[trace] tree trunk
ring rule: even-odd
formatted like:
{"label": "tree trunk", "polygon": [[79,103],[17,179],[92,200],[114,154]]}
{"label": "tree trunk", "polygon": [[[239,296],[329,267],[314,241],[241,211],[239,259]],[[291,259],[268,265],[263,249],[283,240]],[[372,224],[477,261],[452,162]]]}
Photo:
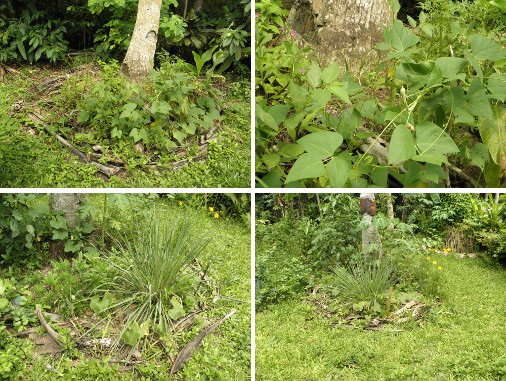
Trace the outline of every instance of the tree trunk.
{"label": "tree trunk", "polygon": [[288,18],[289,29],[286,33],[286,38],[291,38],[290,31],[294,29],[297,33],[293,38],[299,46],[311,45],[321,62],[326,66],[325,61],[332,62],[336,61],[344,63],[344,57],[351,67],[355,67],[365,61],[371,61],[367,57],[371,52],[376,43],[383,40],[383,26],[389,27],[393,18],[393,13],[388,0],[336,0],[332,1],[314,0],[296,0],[291,9]]}
{"label": "tree trunk", "polygon": [[[68,194],[60,193],[51,193],[51,209],[53,212],[58,211],[63,211],[63,217],[66,221],[69,229],[74,229],[76,226],[79,218],[78,213],[79,202],[82,195],[75,193]],[[65,257],[65,252],[64,247],[65,241],[61,240],[52,240],[50,247],[51,258],[56,259]]]}
{"label": "tree trunk", "polygon": [[[366,225],[362,230],[362,251],[366,253],[367,257],[371,257],[373,258],[378,257],[381,250],[381,239],[378,230],[372,226],[372,221],[376,213],[375,197],[373,193],[360,193],[360,202],[361,212],[363,216],[363,221],[365,221]],[[374,247],[370,247],[370,245],[374,245]]]}
{"label": "tree trunk", "polygon": [[194,12],[196,15],[200,13],[202,11],[204,0],[196,0],[194,6]]}
{"label": "tree trunk", "polygon": [[500,193],[495,193],[494,202],[495,204],[499,204]]}
{"label": "tree trunk", "polygon": [[152,68],[156,48],[159,24],[160,12],[162,0],[139,0],[137,16],[132,38],[123,62],[122,71],[132,80],[140,82],[146,78]]}
{"label": "tree trunk", "polygon": [[[391,193],[387,193],[387,197],[386,201],[387,205],[387,213],[389,218],[393,221],[394,219],[394,211],[392,201],[392,197]],[[391,223],[388,227],[389,230],[392,230],[394,227],[393,223]]]}

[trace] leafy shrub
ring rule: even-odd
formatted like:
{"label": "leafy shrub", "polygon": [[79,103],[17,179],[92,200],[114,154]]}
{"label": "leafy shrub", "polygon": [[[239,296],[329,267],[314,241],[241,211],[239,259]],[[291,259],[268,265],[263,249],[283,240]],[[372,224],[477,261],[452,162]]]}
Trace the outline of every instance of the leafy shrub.
{"label": "leafy shrub", "polygon": [[268,304],[291,298],[305,291],[310,282],[310,274],[309,267],[303,263],[300,257],[295,256],[284,248],[280,248],[276,243],[269,248],[261,251],[257,250],[255,260],[255,293],[256,307],[259,308]]}
{"label": "leafy shrub", "polygon": [[5,264],[22,264],[28,268],[40,267],[43,256],[43,241],[48,238],[49,228],[50,208],[46,205],[34,202],[36,195],[12,194],[5,194],[0,197],[0,250],[1,256],[0,263]]}
{"label": "leafy shrub", "polygon": [[[186,308],[191,307],[195,301],[193,294],[193,284],[196,280],[194,273],[188,267],[191,261],[202,253],[211,239],[202,235],[196,239],[192,237],[194,223],[190,217],[179,215],[171,221],[167,219],[158,220],[155,213],[151,222],[139,232],[139,236],[134,241],[124,238],[117,245],[111,256],[105,259],[109,267],[116,275],[111,279],[100,283],[96,291],[104,295],[101,301],[98,296],[92,298],[92,307],[97,313],[117,311],[131,311],[125,318],[125,324],[120,334],[126,343],[134,346],[149,328],[162,336],[167,335],[172,322],[183,316]],[[164,211],[159,214],[168,215],[169,211]]]}
{"label": "leafy shrub", "polygon": [[68,49],[68,42],[64,38],[66,20],[56,19],[49,19],[47,12],[35,9],[33,3],[29,3],[27,8],[23,10],[20,19],[6,17],[8,9],[7,5],[0,6],[0,30],[5,30],[0,43],[0,61],[18,60],[22,59],[31,63],[38,61],[42,56],[53,62],[64,58],[64,54]]}
{"label": "leafy shrub", "polygon": [[22,379],[24,376],[26,362],[30,359],[32,346],[29,340],[23,340],[10,337],[5,331],[5,326],[1,325],[0,328],[0,380],[4,380],[7,381],[17,379]]}
{"label": "leafy shrub", "polygon": [[203,84],[191,82],[183,73],[171,73],[166,66],[159,71],[152,73],[149,92],[142,89],[139,85],[127,81],[121,75],[119,65],[114,61],[108,65],[104,65],[103,81],[95,83],[87,100],[84,105],[84,110],[79,113],[78,121],[82,123],[90,122],[91,126],[103,137],[115,139],[127,139],[135,143],[141,141],[146,145],[155,144],[168,148],[176,147],[176,142],[181,143],[189,136],[205,133],[214,127],[214,120],[220,120],[220,114],[218,110],[217,91],[207,87],[210,83]]}
{"label": "leafy shrub", "polygon": [[[289,39],[276,47],[271,43],[283,20],[277,14],[270,19],[268,12],[264,15],[258,7],[256,61],[257,68],[256,151],[258,156],[256,165],[257,179],[260,186],[267,187],[291,186],[352,187],[364,187],[370,184],[386,188],[389,174],[404,186],[422,186],[442,184],[447,177],[443,167],[451,163],[466,163],[480,168],[487,186],[499,187],[501,183],[500,158],[504,151],[499,142],[504,125],[503,69],[506,52],[493,38],[474,32],[469,34],[466,29],[456,24],[452,33],[458,37],[460,47],[442,57],[425,57],[419,36],[396,19],[384,34],[384,42],[377,44],[376,49],[389,53],[377,70],[388,68],[389,86],[395,91],[388,107],[381,106],[365,92],[363,87],[356,84],[349,73],[342,75],[338,64],[334,63],[323,69],[316,61],[308,62],[309,49],[298,49]],[[356,152],[362,141],[372,135],[359,129],[366,123],[381,125],[378,135],[389,138],[388,163],[382,164],[379,157],[369,149],[363,154]],[[481,143],[464,131],[479,132]],[[285,163],[294,160],[293,166],[285,174]],[[279,138],[280,134],[289,135],[291,142]],[[417,27],[415,20],[410,19],[411,27]],[[398,172],[401,163],[405,173]],[[260,26],[264,22],[270,26]]]}
{"label": "leafy shrub", "polygon": [[491,262],[497,263],[498,262],[502,264],[502,265],[506,265],[506,229],[502,229],[499,231],[494,231],[490,228],[489,231],[485,230],[478,231],[475,237],[481,246],[486,251],[482,255],[485,259]]}

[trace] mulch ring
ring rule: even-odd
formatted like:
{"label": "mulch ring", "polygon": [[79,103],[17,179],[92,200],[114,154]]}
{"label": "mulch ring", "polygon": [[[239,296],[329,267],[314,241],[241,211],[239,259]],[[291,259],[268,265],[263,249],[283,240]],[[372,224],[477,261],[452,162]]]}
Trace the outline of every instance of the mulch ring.
{"label": "mulch ring", "polygon": [[[57,140],[82,162],[94,165],[106,179],[126,171],[126,163],[120,158],[113,157],[112,154],[103,155],[101,146],[94,143],[90,145],[91,149],[86,153],[76,147],[60,134],[49,130],[47,123],[48,112],[41,105],[52,106],[54,102],[51,97],[59,92],[62,85],[71,77],[91,76],[93,81],[101,80],[100,67],[92,63],[71,69],[65,69],[56,74],[50,72],[41,76],[42,71],[48,71],[42,69],[34,73],[35,82],[27,91],[29,100],[21,99],[12,104],[10,115],[12,117],[19,113],[24,112],[33,123],[43,129]],[[216,136],[222,126],[219,120],[214,120],[214,126],[205,134],[202,130],[199,135],[189,139],[183,144],[168,150],[168,153],[173,153],[176,158],[175,162],[159,165],[157,155],[150,155],[140,143],[136,144],[134,149],[139,152],[150,156],[150,160],[144,165],[143,170],[148,173],[154,170],[160,172],[179,170],[194,163],[205,161],[209,147],[210,142],[218,140]],[[3,64],[2,70],[13,75],[27,77],[22,73]],[[76,110],[70,110],[66,116],[69,121],[76,119]],[[23,130],[32,135],[38,135],[38,130],[27,126]]]}
{"label": "mulch ring", "polygon": [[369,330],[377,331],[401,332],[405,330],[397,327],[398,325],[409,321],[419,321],[419,325],[423,325],[423,318],[430,309],[440,304],[439,302],[431,304],[426,304],[419,301],[421,294],[419,293],[414,298],[392,312],[386,317],[371,317],[370,314],[363,314],[352,309],[353,303],[337,303],[335,299],[323,292],[319,292],[321,289],[318,285],[304,302],[312,305],[314,314],[319,317],[329,320],[331,327]]}
{"label": "mulch ring", "polygon": [[[215,306],[220,297],[218,287],[209,279],[206,271],[196,261],[191,265],[192,271],[197,271],[202,281],[211,292],[212,300],[208,305],[202,301],[195,310],[173,322],[168,331],[174,335],[192,328],[199,318],[204,321],[204,327],[193,340],[178,348],[173,336],[168,340],[161,340],[159,334],[149,331],[144,342],[134,347],[122,343],[114,345],[124,326],[125,314],[120,313],[109,320],[99,317],[91,310],[86,310],[83,316],[75,316],[65,320],[58,314],[43,312],[38,305],[35,310],[41,325],[16,332],[11,328],[13,321],[11,313],[1,317],[11,334],[19,338],[28,338],[33,344],[32,358],[43,359],[49,372],[59,373],[56,369],[52,366],[63,354],[69,346],[69,337],[72,346],[87,358],[101,359],[105,356],[111,356],[107,363],[112,366],[119,365],[119,372],[131,372],[137,365],[145,365],[150,362],[157,361],[159,366],[171,364],[171,376],[178,377],[176,373],[187,363],[200,348],[204,339],[236,312],[234,308],[214,323],[204,318],[204,313]],[[156,360],[144,360],[143,353],[149,349],[152,354],[153,347],[159,348],[161,356]],[[56,327],[64,329],[68,332],[65,337],[56,331]],[[81,365],[81,359],[72,361],[71,366]],[[43,272],[47,274],[49,270],[44,268]]]}

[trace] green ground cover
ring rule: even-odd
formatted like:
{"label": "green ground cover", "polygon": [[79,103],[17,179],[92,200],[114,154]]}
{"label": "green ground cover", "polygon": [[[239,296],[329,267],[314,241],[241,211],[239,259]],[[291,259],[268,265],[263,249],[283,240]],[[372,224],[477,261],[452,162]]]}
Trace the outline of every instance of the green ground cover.
{"label": "green ground cover", "polygon": [[[0,269],[0,278],[3,288],[9,281],[16,289],[0,289],[0,296],[22,295],[26,302],[15,308],[0,302],[0,380],[54,380],[59,379],[96,380],[152,379],[163,380],[175,379],[169,376],[174,356],[170,361],[171,353],[176,356],[178,350],[202,332],[205,323],[215,323],[233,309],[238,311],[204,339],[202,347],[185,365],[175,378],[192,379],[221,379],[250,380],[251,345],[250,282],[250,227],[229,209],[230,205],[223,199],[201,195],[169,195],[164,197],[135,195],[118,197],[109,194],[109,207],[104,209],[104,196],[89,194],[85,206],[92,211],[97,230],[84,240],[83,250],[85,258],[70,260],[74,265],[69,267],[69,260],[52,261],[48,266],[48,245],[43,241],[36,245],[42,250],[36,257],[24,256],[24,265],[13,263],[7,268],[5,263]],[[75,337],[69,336],[68,332],[58,330],[63,336],[68,337],[69,343],[59,355],[47,355],[33,356],[35,346],[26,339],[15,338],[13,333],[40,324],[33,311],[36,303],[41,303],[44,311],[58,313],[66,320],[76,317],[86,317],[92,307],[89,290],[98,287],[98,282],[88,285],[89,279],[101,279],[100,271],[107,272],[103,260],[98,261],[85,253],[88,242],[93,242],[98,245],[101,257],[115,259],[100,248],[101,229],[98,225],[106,220],[106,232],[116,238],[120,233],[133,242],[142,230],[142,221],[151,215],[154,205],[158,205],[157,221],[175,215],[180,211],[193,213],[195,224],[190,237],[197,237],[203,234],[211,238],[209,245],[199,258],[199,263],[206,266],[208,276],[218,288],[220,297],[214,307],[206,308],[193,326],[178,333],[162,345],[152,338],[157,337],[152,330],[140,346],[142,354],[141,361],[133,370],[120,371],[122,364],[111,362],[120,352],[106,353],[102,348],[89,353],[74,345]],[[48,196],[39,196],[30,202],[30,207],[47,204]],[[48,363],[62,376],[45,369]],[[51,289],[49,278],[56,279],[57,285]],[[43,231],[36,227],[38,236],[44,237]],[[106,237],[106,246],[111,247],[112,241]],[[204,302],[211,306],[209,298]]]}
{"label": "green ground cover", "polygon": [[417,380],[425,379],[442,380],[500,380],[506,377],[505,333],[506,323],[504,312],[506,308],[506,274],[503,269],[488,266],[479,259],[460,259],[451,255],[446,256],[437,255],[437,261],[448,281],[444,286],[447,295],[439,306],[432,308],[427,316],[416,322],[411,321],[399,326],[404,332],[368,331],[360,329],[332,328],[329,320],[317,316],[313,311],[314,307],[304,302],[301,296],[268,307],[256,313],[256,379],[261,380]]}

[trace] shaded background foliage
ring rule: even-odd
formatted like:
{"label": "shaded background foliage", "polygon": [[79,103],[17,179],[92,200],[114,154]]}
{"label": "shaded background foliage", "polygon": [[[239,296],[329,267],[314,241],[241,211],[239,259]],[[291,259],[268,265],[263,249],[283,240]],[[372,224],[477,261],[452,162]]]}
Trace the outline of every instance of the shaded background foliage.
{"label": "shaded background foliage", "polygon": [[[8,0],[0,6],[0,29],[5,30],[0,40],[0,50],[5,50],[0,56],[0,61],[24,60],[30,63],[42,58],[53,61],[64,58],[64,54],[70,50],[93,50],[103,58],[122,58],[128,47],[136,19],[138,0],[62,0],[43,2],[35,0],[26,1]],[[249,65],[249,50],[250,0],[237,1],[221,0],[205,2],[201,11],[197,15],[193,10],[195,1],[179,2],[175,0],[169,0],[162,3],[158,44],[157,48],[179,56],[189,61],[193,60],[192,51],[203,51],[213,48],[230,55],[234,66]],[[42,49],[51,50],[50,56],[36,53]]]}

